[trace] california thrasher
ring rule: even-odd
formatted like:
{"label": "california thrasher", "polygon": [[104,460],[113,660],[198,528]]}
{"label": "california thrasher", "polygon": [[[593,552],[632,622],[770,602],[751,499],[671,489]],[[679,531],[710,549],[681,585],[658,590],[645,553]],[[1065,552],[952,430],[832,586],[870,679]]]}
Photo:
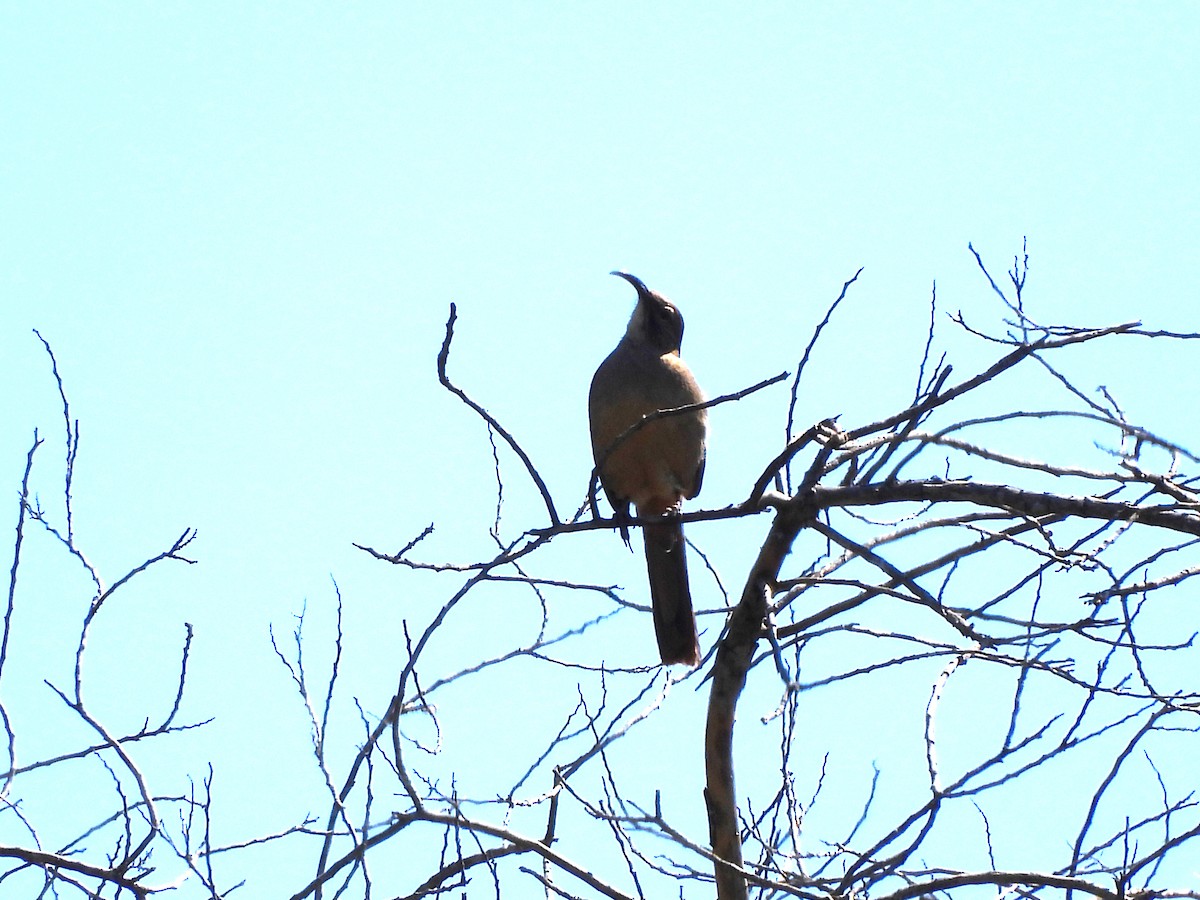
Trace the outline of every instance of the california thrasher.
{"label": "california thrasher", "polygon": [[[685,542],[678,516],[682,502],[699,494],[705,463],[706,414],[703,409],[652,420],[617,445],[618,438],[648,414],[704,402],[703,393],[679,354],[685,324],[676,306],[629,273],[613,271],[637,288],[637,303],[623,338],[595,372],[589,392],[589,414],[592,446],[603,487],[618,518],[628,518],[631,502],[640,518],[663,517],[658,521],[642,525],[655,629],[662,663],[696,665],[699,661],[699,645],[686,567]],[[628,544],[627,529],[621,531]]]}

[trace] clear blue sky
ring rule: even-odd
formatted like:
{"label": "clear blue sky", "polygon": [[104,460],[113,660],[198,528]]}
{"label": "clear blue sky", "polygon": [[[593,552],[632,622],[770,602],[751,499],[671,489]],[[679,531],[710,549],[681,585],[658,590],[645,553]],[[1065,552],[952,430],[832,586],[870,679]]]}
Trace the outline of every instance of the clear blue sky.
{"label": "clear blue sky", "polygon": [[[994,323],[996,312],[966,246],[972,241],[1000,276],[1029,237],[1029,305],[1043,321],[1098,325],[1139,318],[1156,327],[1200,331],[1199,6],[1193,4],[945,3],[580,5],[8,4],[0,13],[0,470],[11,497],[35,426],[50,440],[40,459],[36,487],[48,499],[59,485],[61,410],[35,326],[53,344],[83,436],[75,490],[78,540],[110,581],[194,525],[196,566],[152,573],[106,626],[97,677],[144,652],[146,672],[162,671],[188,620],[197,626],[195,716],[221,715],[211,747],[296,745],[276,767],[226,751],[220,783],[268,808],[289,798],[290,765],[305,764],[303,718],[267,642],[268,623],[285,633],[304,599],[328,621],[332,574],[347,595],[348,675],[367,704],[383,702],[398,664],[398,618],[420,591],[445,592],[434,580],[407,581],[352,548],[352,541],[394,550],[435,520],[427,557],[461,559],[485,552],[492,513],[490,455],[479,423],[437,387],[433,365],[451,300],[461,317],[452,368],[456,379],[521,438],[565,509],[575,509],[591,466],[584,409],[589,376],[623,331],[633,294],[607,271],[625,267],[678,302],[688,322],[684,355],[714,395],[792,367],[825,307],[860,266],[866,269],[810,374],[799,412],[802,423],[840,413],[853,425],[900,407],[911,391],[934,279],[942,305]],[[1109,385],[1132,418],[1197,449],[1200,432],[1187,406],[1200,387],[1197,365],[1167,367],[1129,344],[1129,358],[1079,360],[1081,383]],[[715,506],[740,497],[780,440],[779,395],[716,416],[704,501]],[[35,603],[72,622],[88,591],[70,580]],[[638,558],[603,543],[609,581],[640,589]],[[510,530],[536,525],[535,507],[513,469]],[[650,653],[649,622],[628,617],[621,633]],[[563,574],[601,542],[556,548]],[[737,556],[723,572],[736,585]]]}

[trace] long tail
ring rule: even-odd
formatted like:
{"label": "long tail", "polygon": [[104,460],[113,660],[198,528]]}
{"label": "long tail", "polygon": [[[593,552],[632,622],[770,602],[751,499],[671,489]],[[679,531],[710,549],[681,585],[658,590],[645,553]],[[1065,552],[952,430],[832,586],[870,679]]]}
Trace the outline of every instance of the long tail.
{"label": "long tail", "polygon": [[669,517],[662,522],[644,526],[643,531],[655,629],[661,658],[664,665],[679,663],[695,667],[700,661],[698,638],[686,567],[685,546],[681,524]]}

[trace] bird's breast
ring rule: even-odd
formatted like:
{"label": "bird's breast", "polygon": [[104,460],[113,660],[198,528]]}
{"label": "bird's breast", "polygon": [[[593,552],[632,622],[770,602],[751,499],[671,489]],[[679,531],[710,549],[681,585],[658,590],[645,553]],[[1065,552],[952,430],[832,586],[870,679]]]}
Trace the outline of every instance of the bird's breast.
{"label": "bird's breast", "polygon": [[604,460],[601,477],[607,491],[614,496],[631,501],[642,515],[657,515],[677,506],[683,497],[695,496],[699,468],[704,456],[706,417],[702,410],[652,421],[614,448],[617,439],[646,415],[703,401],[703,395],[685,364],[674,354],[656,356],[631,352],[620,344],[597,371],[590,388],[589,409],[593,450],[597,462]]}

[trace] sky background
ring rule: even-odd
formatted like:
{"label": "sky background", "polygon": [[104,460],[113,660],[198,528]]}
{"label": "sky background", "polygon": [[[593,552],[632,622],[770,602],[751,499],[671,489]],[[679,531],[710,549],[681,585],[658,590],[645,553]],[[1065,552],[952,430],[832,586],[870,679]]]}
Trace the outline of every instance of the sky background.
{"label": "sky background", "polygon": [[[679,303],[688,324],[683,356],[714,396],[793,368],[814,326],[847,279],[864,270],[810,365],[797,413],[802,425],[839,413],[849,428],[903,407],[912,394],[935,280],[940,305],[997,332],[1000,311],[966,246],[971,242],[999,278],[1029,241],[1028,306],[1038,321],[1096,326],[1140,318],[1149,326],[1199,332],[1200,7],[1194,4],[966,3],[905,4],[436,4],[8,4],[0,13],[0,470],[15,490],[35,427],[44,438],[33,483],[48,507],[61,503],[62,417],[57,391],[34,327],[52,344],[82,436],[74,490],[78,543],[110,582],[194,526],[196,566],[159,567],[140,580],[95,634],[96,704],[119,719],[136,697],[160,706],[174,693],[171,671],[186,621],[195,625],[193,718],[220,716],[184,753],[220,764],[218,786],[258,812],[229,812],[238,835],[273,827],[271,813],[296,803],[295,770],[306,758],[304,715],[270,647],[268,628],[286,636],[306,600],[318,638],[330,623],[335,578],[346,600],[346,678],[368,707],[385,703],[402,658],[398,620],[448,586],[371,561],[353,542],[394,550],[436,521],[424,559],[470,559],[489,552],[494,495],[490,448],[478,419],[438,387],[434,365],[451,301],[459,308],[451,375],[519,438],[567,513],[582,499],[591,464],[585,413],[589,377],[623,332],[634,293],[608,270],[626,268]],[[1086,390],[1105,383],[1133,420],[1197,450],[1200,428],[1187,410],[1200,385],[1194,349],[1124,342],[1113,353],[1072,356],[1072,373]],[[44,534],[29,542],[24,598],[28,681],[10,676],[8,701],[42,715],[52,704],[40,678],[65,680],[88,583]],[[736,501],[780,447],[785,388],[714,413],[704,505]],[[641,589],[640,559],[599,533],[553,549],[558,572]],[[506,484],[510,534],[542,524],[531,491],[512,467]],[[942,345],[964,373],[990,361],[994,350],[964,339],[942,316]],[[632,656],[653,654],[648,617],[623,616],[611,635]],[[461,622],[463,655],[513,614],[502,605]],[[720,540],[730,586],[761,529]],[[1035,456],[1100,454],[1037,440]]]}

